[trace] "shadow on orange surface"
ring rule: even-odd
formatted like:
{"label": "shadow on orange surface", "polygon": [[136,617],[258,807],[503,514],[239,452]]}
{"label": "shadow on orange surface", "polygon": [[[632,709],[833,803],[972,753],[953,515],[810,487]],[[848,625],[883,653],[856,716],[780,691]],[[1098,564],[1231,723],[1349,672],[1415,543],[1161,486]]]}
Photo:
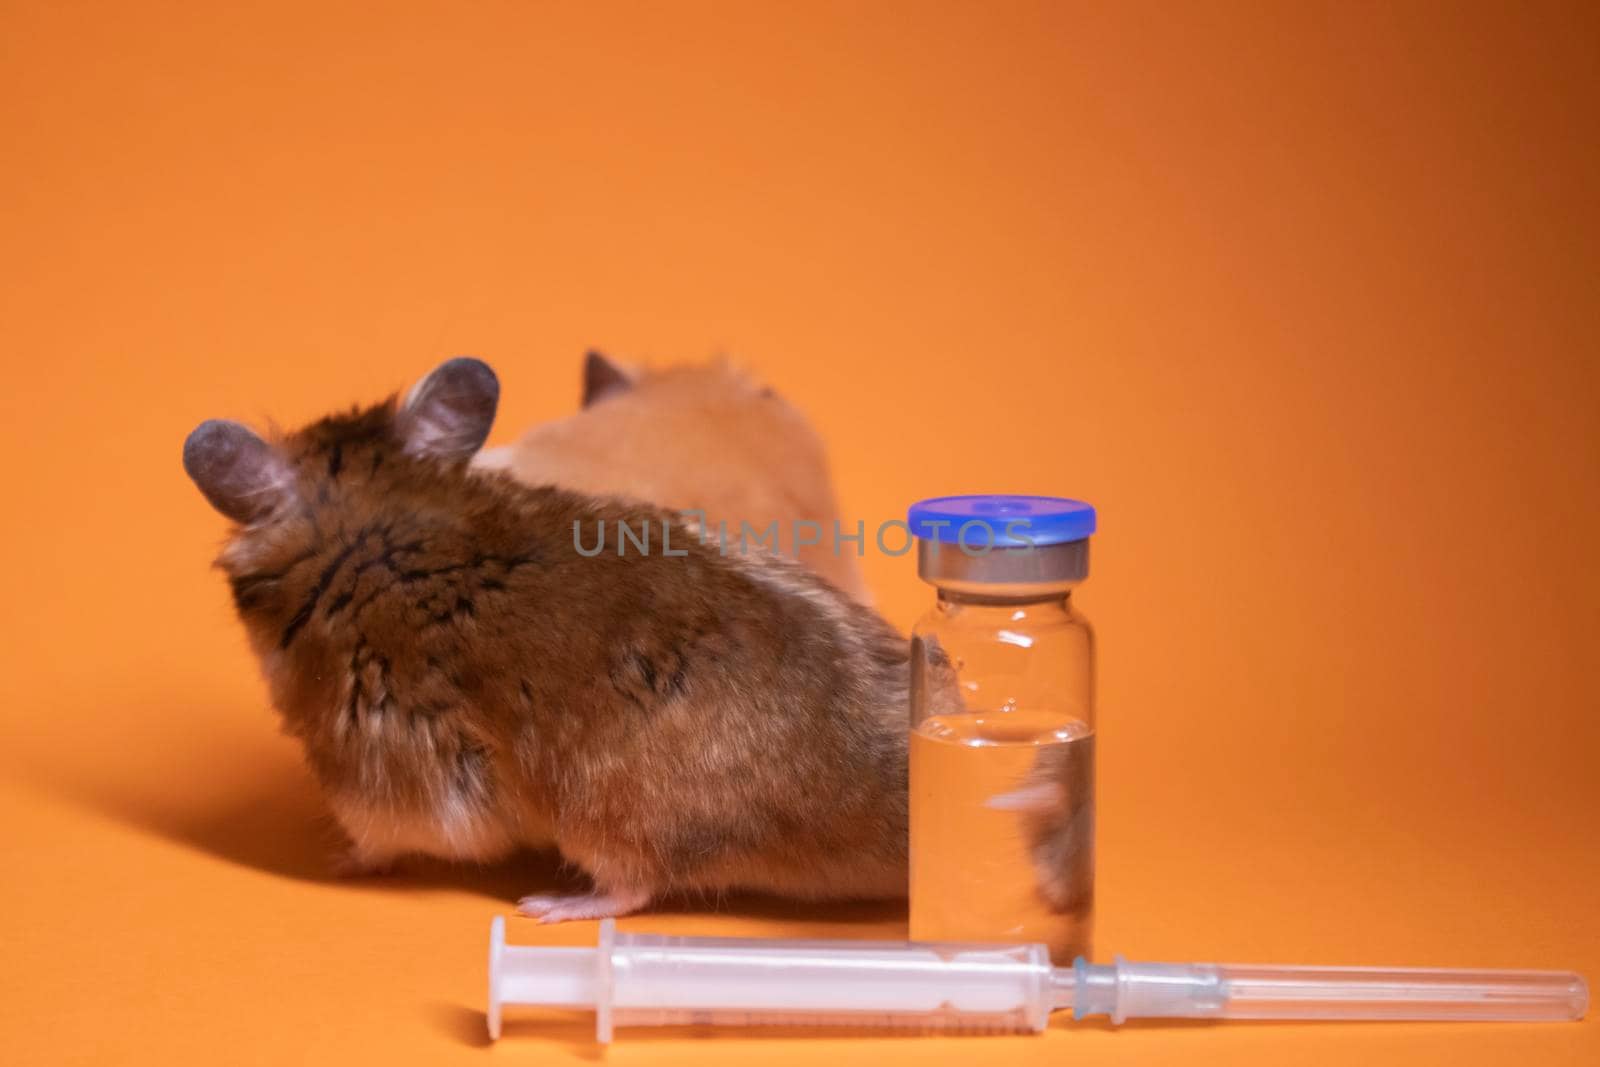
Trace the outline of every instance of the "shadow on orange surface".
{"label": "shadow on orange surface", "polygon": [[[746,1027],[718,1027],[707,1025],[684,1025],[628,1028],[618,1041],[633,1044],[658,1041],[680,1043],[687,1040],[800,1041],[895,1039],[918,1033],[914,1030],[836,1026],[811,1027],[781,1024]],[[511,1009],[503,1023],[502,1038],[513,1043],[520,1037],[560,1042],[585,1059],[602,1060],[604,1051],[595,1039],[592,1013],[531,1009]],[[1053,1016],[1049,1029],[1064,1031],[1102,1031],[1119,1033],[1134,1041],[1140,1033],[1207,1030],[1220,1026],[1220,1020],[1196,1019],[1145,1019],[1118,1026],[1103,1017],[1074,1022],[1068,1013]],[[487,1047],[492,1044],[487,1035],[485,1013],[461,1005],[437,1004],[434,1010],[434,1023],[444,1036],[473,1047]],[[1285,1020],[1242,1021],[1255,1029],[1302,1026],[1307,1023]],[[992,1039],[995,1035],[977,1033],[948,1035],[953,1041]],[[1031,1041],[1034,1035],[1015,1035]]]}
{"label": "shadow on orange surface", "polygon": [[[659,1041],[678,1043],[688,1040],[803,1041],[892,1039],[909,1037],[914,1031],[837,1026],[808,1027],[796,1025],[721,1027],[705,1025],[678,1025],[629,1028],[617,1041],[632,1044]],[[1076,1021],[1066,1011],[1053,1016],[1048,1028],[1057,1032],[1113,1032],[1130,1041],[1138,1041],[1141,1034],[1213,1030],[1222,1025],[1259,1031],[1328,1025],[1349,1027],[1349,1021],[1310,1022],[1302,1020],[1232,1020],[1168,1018],[1138,1019],[1118,1026],[1103,1016]],[[605,1048],[596,1042],[592,1013],[533,1009],[511,1009],[503,1022],[502,1039],[515,1043],[519,1038],[561,1042],[582,1059],[603,1060]],[[434,1023],[443,1036],[472,1047],[491,1047],[484,1011],[460,1005],[434,1004]],[[995,1035],[977,1033],[946,1035],[952,1040],[992,1040]],[[1358,1025],[1385,1027],[1404,1025],[1391,1021],[1375,1021]],[[1016,1035],[1019,1039],[1032,1040],[1034,1035]]]}
{"label": "shadow on orange surface", "polygon": [[[476,1048],[487,1048],[493,1044],[487,1030],[486,1013],[480,1008],[472,1008],[458,1004],[438,1002],[429,1006],[431,1021],[441,1035],[454,1042]],[[541,1036],[549,1036],[557,1030],[553,1027],[540,1030]],[[589,1041],[593,1043],[593,1031],[592,1026],[588,1028]],[[567,1023],[572,1027],[579,1024]]]}

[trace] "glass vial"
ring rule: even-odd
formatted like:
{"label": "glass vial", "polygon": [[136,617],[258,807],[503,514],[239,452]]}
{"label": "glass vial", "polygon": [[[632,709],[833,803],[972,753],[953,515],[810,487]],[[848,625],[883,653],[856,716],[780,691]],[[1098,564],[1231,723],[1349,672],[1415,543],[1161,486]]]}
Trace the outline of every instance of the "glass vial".
{"label": "glass vial", "polygon": [[1088,538],[1095,530],[1094,508],[1075,500],[1025,496],[964,496],[926,500],[910,508],[909,523],[918,540],[919,575],[937,588],[937,603],[913,628],[910,782],[910,935],[918,941],[1044,942],[1057,965],[1091,953],[1094,867],[1094,661],[1092,629],[1072,603],[1072,591],[1088,574]]}

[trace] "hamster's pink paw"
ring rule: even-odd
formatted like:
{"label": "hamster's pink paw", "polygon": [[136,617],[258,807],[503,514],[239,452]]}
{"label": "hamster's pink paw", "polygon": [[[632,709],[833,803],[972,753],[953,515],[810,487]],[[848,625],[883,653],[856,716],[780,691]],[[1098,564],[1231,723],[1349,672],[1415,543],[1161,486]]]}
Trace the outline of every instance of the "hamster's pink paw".
{"label": "hamster's pink paw", "polygon": [[1066,790],[1056,783],[1029,784],[1006,793],[992,796],[985,802],[985,806],[995,810],[1038,814],[1062,811],[1066,806],[1069,798]]}
{"label": "hamster's pink paw", "polygon": [[651,893],[636,890],[604,892],[595,890],[587,893],[565,894],[538,894],[526,896],[519,900],[517,907],[518,913],[545,923],[611,918],[633,913],[648,904]]}

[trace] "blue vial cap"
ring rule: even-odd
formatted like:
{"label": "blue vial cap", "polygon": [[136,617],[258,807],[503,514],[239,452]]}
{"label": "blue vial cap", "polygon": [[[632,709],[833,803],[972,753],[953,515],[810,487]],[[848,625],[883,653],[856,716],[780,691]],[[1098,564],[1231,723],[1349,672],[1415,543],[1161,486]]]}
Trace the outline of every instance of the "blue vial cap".
{"label": "blue vial cap", "polygon": [[1096,531],[1096,513],[1092,505],[1073,499],[1025,495],[969,495],[930,498],[910,506],[907,520],[912,533],[919,538],[981,549],[985,547],[1018,547],[1052,545],[1084,540]]}

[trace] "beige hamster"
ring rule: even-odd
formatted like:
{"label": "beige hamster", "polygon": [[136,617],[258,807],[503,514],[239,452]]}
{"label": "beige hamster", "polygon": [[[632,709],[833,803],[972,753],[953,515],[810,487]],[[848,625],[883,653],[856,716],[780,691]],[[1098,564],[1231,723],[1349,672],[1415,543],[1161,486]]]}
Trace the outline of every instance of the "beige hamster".
{"label": "beige hamster", "polygon": [[[872,602],[858,560],[865,543],[834,539],[838,512],[824,445],[804,415],[785,399],[724,360],[652,370],[631,369],[591,351],[585,362],[582,411],[532,428],[511,445],[484,451],[474,462],[480,467],[508,470],[527,485],[553,484],[585,493],[626,496],[671,510],[702,512],[712,533],[725,521],[731,546],[737,544],[742,522],[749,523],[753,540],[777,522],[782,549],[861,603]],[[841,527],[847,536],[857,533],[855,522]],[[814,539],[817,543],[793,548],[794,542]]]}

